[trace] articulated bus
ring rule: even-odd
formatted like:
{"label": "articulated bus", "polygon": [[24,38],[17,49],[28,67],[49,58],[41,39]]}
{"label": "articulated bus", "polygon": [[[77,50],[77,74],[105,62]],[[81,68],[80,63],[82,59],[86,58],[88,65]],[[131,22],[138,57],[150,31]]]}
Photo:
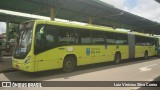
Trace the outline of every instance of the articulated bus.
{"label": "articulated bus", "polygon": [[113,61],[118,64],[121,60],[132,59],[142,57],[146,60],[149,56],[153,56],[156,54],[155,47],[154,37],[140,33],[132,32],[125,32],[112,29],[114,28],[109,27],[89,25],[81,25],[61,22],[41,20],[33,20],[35,21],[30,21],[22,23],[19,27],[19,35],[18,35],[14,51],[13,60],[12,64],[14,68],[24,71],[29,72],[35,72],[47,70],[56,69],[62,68],[65,72],[70,72],[74,70],[77,66],[104,62]]}

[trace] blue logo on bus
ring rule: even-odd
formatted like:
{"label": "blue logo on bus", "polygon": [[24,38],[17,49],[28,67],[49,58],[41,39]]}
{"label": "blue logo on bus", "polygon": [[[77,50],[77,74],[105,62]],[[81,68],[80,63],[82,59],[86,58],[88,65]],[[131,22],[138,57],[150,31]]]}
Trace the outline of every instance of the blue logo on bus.
{"label": "blue logo on bus", "polygon": [[90,48],[86,48],[86,55],[89,56],[90,54]]}

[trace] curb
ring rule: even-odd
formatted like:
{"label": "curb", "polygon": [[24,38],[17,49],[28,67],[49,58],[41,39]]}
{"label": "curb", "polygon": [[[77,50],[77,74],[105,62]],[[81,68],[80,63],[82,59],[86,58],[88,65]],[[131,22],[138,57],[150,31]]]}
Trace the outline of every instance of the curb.
{"label": "curb", "polygon": [[19,70],[11,68],[9,69],[0,71],[0,73],[5,73],[18,71]]}

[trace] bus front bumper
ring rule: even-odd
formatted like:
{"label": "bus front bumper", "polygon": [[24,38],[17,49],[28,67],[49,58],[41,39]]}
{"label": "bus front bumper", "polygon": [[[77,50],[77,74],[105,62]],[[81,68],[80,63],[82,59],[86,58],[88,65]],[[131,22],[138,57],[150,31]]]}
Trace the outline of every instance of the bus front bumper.
{"label": "bus front bumper", "polygon": [[26,64],[25,65],[24,60],[14,59],[13,58],[12,63],[13,68],[24,71],[29,72],[35,72],[34,63],[30,63]]}

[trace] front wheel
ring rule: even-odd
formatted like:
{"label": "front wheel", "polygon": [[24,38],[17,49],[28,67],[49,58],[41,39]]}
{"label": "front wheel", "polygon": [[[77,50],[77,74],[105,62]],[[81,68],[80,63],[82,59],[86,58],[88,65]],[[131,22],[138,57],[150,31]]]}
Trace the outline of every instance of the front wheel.
{"label": "front wheel", "polygon": [[70,72],[74,71],[75,67],[76,67],[76,63],[75,58],[74,58],[70,56],[69,56],[65,58],[63,64],[63,71],[66,72]]}

